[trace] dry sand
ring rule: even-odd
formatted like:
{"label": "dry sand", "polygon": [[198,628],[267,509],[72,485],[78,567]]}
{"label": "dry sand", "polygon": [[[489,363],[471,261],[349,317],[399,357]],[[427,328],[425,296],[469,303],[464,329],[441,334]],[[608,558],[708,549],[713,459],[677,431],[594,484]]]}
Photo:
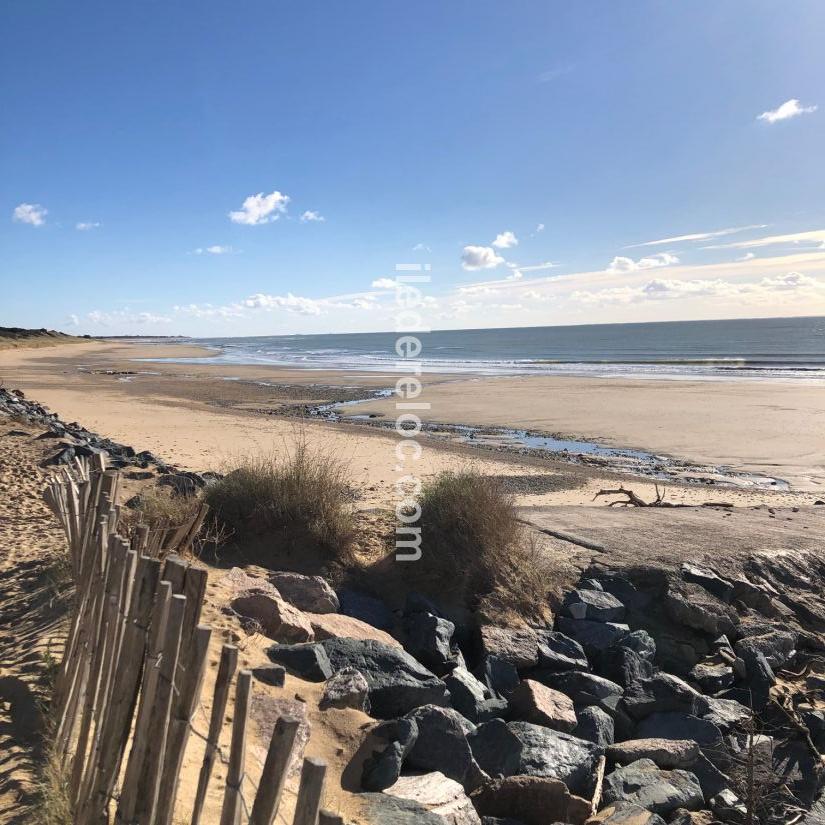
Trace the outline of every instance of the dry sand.
{"label": "dry sand", "polygon": [[[0,352],[0,378],[70,420],[77,420],[97,432],[195,470],[223,469],[242,453],[285,450],[302,434],[313,444],[346,460],[367,507],[392,502],[397,462],[395,436],[369,428],[264,414],[287,405],[314,404],[339,397],[344,386],[357,397],[361,390],[390,386],[396,377],[374,373],[293,370],[264,366],[150,363],[133,360],[154,357],[198,357],[208,354],[203,348],[174,344],[95,342],[41,349]],[[668,485],[668,498],[674,502],[695,503],[723,498],[737,504],[809,504],[825,490],[825,393],[818,387],[785,383],[639,381],[566,378],[463,378],[455,376],[429,376],[425,398],[433,404],[429,417],[434,421],[522,427],[595,439],[617,446],[641,448],[668,455],[774,475],[791,481],[791,494],[759,490],[719,490],[697,486]],[[589,504],[598,488],[617,486],[617,478],[609,473],[564,462],[445,446],[426,439],[423,457],[414,470],[422,477],[474,463],[489,474],[519,478],[521,505]],[[358,409],[393,415],[393,400],[376,400]],[[634,477],[631,485],[644,496],[653,497],[653,484]]]}

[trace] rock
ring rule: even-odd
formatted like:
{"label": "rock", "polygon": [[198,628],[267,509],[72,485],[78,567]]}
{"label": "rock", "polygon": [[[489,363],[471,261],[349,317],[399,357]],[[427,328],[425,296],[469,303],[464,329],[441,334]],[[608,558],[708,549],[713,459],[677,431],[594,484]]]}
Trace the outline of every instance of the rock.
{"label": "rock", "polygon": [[571,619],[561,615],[557,620],[557,626],[559,631],[578,642],[589,657],[596,655],[621,641],[629,632],[629,626],[620,624]]}
{"label": "rock", "polygon": [[710,697],[702,697],[707,710],[700,714],[701,718],[714,724],[724,733],[735,727],[740,726],[752,719],[753,715],[752,711],[734,699],[722,699]]}
{"label": "rock", "polygon": [[697,715],[701,705],[702,695],[685,682],[674,675],[661,672],[650,678],[637,681],[625,694],[624,698],[626,710],[634,719],[639,720],[653,713],[662,713],[676,711]]}
{"label": "rock", "polygon": [[505,698],[519,685],[519,677],[516,668],[510,663],[496,656],[491,655],[484,658],[474,672],[475,676],[497,696]]}
{"label": "rock", "polygon": [[670,821],[670,825],[720,825],[711,812],[706,810],[700,811],[689,811],[680,808],[674,812]]}
{"label": "rock", "polygon": [[589,669],[589,664],[583,649],[579,643],[559,632],[553,631],[536,631],[538,642],[538,668],[557,671],[576,670],[585,671]]}
{"label": "rock", "polygon": [[723,664],[705,664],[699,663],[691,670],[689,675],[690,679],[697,683],[703,693],[716,693],[729,687],[733,684],[734,678],[733,670],[730,666]]}
{"label": "rock", "polygon": [[494,817],[482,816],[481,819],[482,825],[524,825],[524,823],[510,817]]}
{"label": "rock", "polygon": [[394,622],[393,614],[385,604],[380,599],[361,592],[348,589],[341,589],[336,592],[339,600],[339,611],[343,614],[359,620],[379,629],[388,631],[392,630]]}
{"label": "rock", "polygon": [[593,743],[599,746],[604,747],[613,743],[615,736],[614,720],[608,713],[596,706],[588,706],[579,711],[577,728],[572,732],[577,737]]}
{"label": "rock", "polygon": [[490,780],[470,795],[477,811],[484,817],[512,817],[526,825],[546,825],[555,821],[567,823],[582,823],[589,813],[589,802],[571,795],[564,783],[554,779],[526,776],[515,776]]}
{"label": "rock", "polygon": [[705,798],[708,799],[732,785],[731,779],[718,769],[703,752],[689,770],[697,778]]}
{"label": "rock", "polygon": [[665,821],[657,814],[646,810],[638,805],[623,801],[616,801],[603,808],[595,815],[587,819],[585,825],[666,825]]}
{"label": "rock", "polygon": [[610,712],[610,707],[602,704],[605,700],[618,699],[623,696],[624,690],[621,686],[609,680],[594,674],[577,671],[570,671],[561,673],[541,674],[541,682],[569,696],[577,706],[599,705]]}
{"label": "rock", "polygon": [[509,697],[510,708],[514,718],[566,732],[572,732],[577,724],[576,716],[572,700],[565,694],[529,679],[524,679]]}
{"label": "rock", "polygon": [[283,687],[285,682],[285,667],[278,665],[270,665],[253,668],[252,674],[257,680],[269,685],[277,687]]}
{"label": "rock", "polygon": [[583,578],[579,583],[578,587],[583,589],[603,591],[604,588],[600,581],[594,578]]}
{"label": "rock", "polygon": [[704,798],[697,779],[693,774],[682,770],[662,771],[649,759],[640,759],[626,766],[618,768],[604,779],[603,800],[607,804],[621,800],[636,804],[648,811],[664,816],[679,808],[694,810],[700,809],[704,804]]}
{"label": "rock", "polygon": [[708,721],[686,713],[678,712],[654,713],[637,724],[636,733],[636,738],[660,738],[678,740],[692,740],[697,742],[700,747],[716,747],[722,742],[722,735],[720,731],[715,725]]}
{"label": "rock", "polygon": [[764,634],[743,638],[735,643],[734,649],[738,657],[746,660],[757,653],[763,654],[771,668],[781,668],[794,656],[797,639],[795,632],[775,630]]}
{"label": "rock", "polygon": [[432,772],[420,775],[400,777],[395,784],[384,790],[384,794],[416,802],[424,809],[440,818],[441,822],[451,825],[481,825],[481,821],[472,803],[459,783],[438,772]]}
{"label": "rock", "polygon": [[641,658],[652,662],[656,654],[656,646],[655,641],[647,631],[639,629],[631,632],[624,636],[618,644],[633,651]]}
{"label": "rock", "polygon": [[406,759],[406,764],[419,770],[440,772],[469,790],[476,788],[486,777],[476,762],[466,736],[475,730],[475,726],[451,708],[426,705],[410,712],[405,718],[415,723],[418,729],[418,736]]}
{"label": "rock", "polygon": [[312,627],[304,614],[282,599],[277,594],[261,588],[252,588],[241,593],[231,600],[231,608],[243,618],[257,622],[266,636],[274,640],[285,643],[296,643],[314,640],[314,633]]}
{"label": "rock", "polygon": [[729,634],[734,630],[736,617],[735,611],[697,585],[683,585],[685,592],[668,591],[663,600],[664,609],[669,618],[674,622],[716,637],[723,634]]}
{"label": "rock", "polygon": [[322,697],[319,703],[319,710],[325,710],[332,708],[342,709],[351,708],[370,714],[370,704],[368,695],[369,687],[366,680],[360,672],[354,668],[344,668],[333,675],[326,683]]}
{"label": "rock", "polygon": [[533,667],[538,663],[538,639],[536,634],[531,628],[509,628],[490,625],[482,625],[479,629],[479,638],[481,650],[484,656],[494,656],[512,665],[518,669]]}
{"label": "rock", "polygon": [[326,639],[343,637],[364,640],[370,639],[401,649],[401,644],[389,634],[362,621],[345,615],[328,613],[324,614],[318,614],[306,613],[305,615],[309,622],[318,641]]}
{"label": "rock", "polygon": [[491,690],[463,667],[457,667],[443,679],[450,693],[451,705],[467,719],[476,724],[498,717],[504,716],[508,708],[507,700],[496,697]]}
{"label": "rock", "polygon": [[286,644],[275,645],[267,649],[266,653],[270,660],[285,667],[291,673],[309,681],[322,682],[330,678],[333,673],[333,669],[325,650],[318,644],[306,643],[308,644],[284,645]]}
{"label": "rock", "polygon": [[76,452],[73,446],[68,446],[63,448],[56,453],[41,462],[42,466],[58,466],[71,464],[74,460],[76,456]]}
{"label": "rock", "polygon": [[734,594],[734,586],[732,582],[721,577],[711,570],[685,563],[681,567],[682,576],[685,581],[699,585],[719,599],[730,604]]}
{"label": "rock", "polygon": [[634,650],[627,647],[623,643],[610,648],[599,656],[598,663],[598,674],[618,684],[627,690],[642,681],[653,677],[655,668],[651,660],[641,656]]}
{"label": "rock", "polygon": [[199,489],[206,485],[196,473],[184,472],[176,472],[162,475],[158,478],[156,483],[160,486],[167,486],[171,488],[177,496],[192,496],[196,494]]}
{"label": "rock", "polygon": [[416,659],[436,673],[444,674],[458,664],[460,655],[450,647],[455,629],[455,625],[446,619],[423,611],[406,614],[403,621],[404,647]]}
{"label": "rock", "polygon": [[393,718],[404,714],[417,707],[428,704],[443,706],[447,704],[448,696],[444,683],[403,650],[377,641],[339,638],[323,640],[319,644],[325,651],[334,670],[353,667],[360,671],[368,683],[371,713],[379,718]]}
{"label": "rock", "polygon": [[692,740],[648,739],[629,740],[607,747],[606,752],[608,760],[626,765],[641,759],[649,759],[655,763],[657,767],[665,769],[688,768],[699,758],[700,750],[698,744]]}
{"label": "rock", "polygon": [[589,742],[570,735],[526,722],[516,721],[504,724],[499,720],[494,720],[478,727],[468,738],[474,755],[481,768],[491,776],[529,775],[557,779],[564,782],[572,792],[588,790],[592,775],[599,757],[603,754],[603,749]]}
{"label": "rock", "polygon": [[359,807],[359,823],[366,825],[445,825],[444,818],[430,810],[420,803],[415,801],[381,793],[365,793],[357,796],[356,803]]}
{"label": "rock", "polygon": [[326,580],[320,576],[311,576],[285,571],[279,571],[271,574],[268,579],[276,588],[283,598],[294,606],[303,611],[316,614],[337,613],[340,605],[338,597]]}
{"label": "rock", "polygon": [[622,622],[625,615],[625,606],[613,595],[602,590],[576,589],[567,594],[564,600],[562,610],[565,615],[578,620],[588,620],[602,622]]}
{"label": "rock", "polygon": [[743,659],[745,667],[747,686],[752,709],[757,712],[763,711],[770,699],[770,689],[776,681],[773,671],[764,654],[758,651],[745,651],[747,656]]}
{"label": "rock", "polygon": [[389,743],[383,751],[375,751],[364,760],[361,783],[363,788],[369,791],[382,791],[396,782],[400,775],[404,760],[414,745],[418,735],[418,727],[414,721],[402,718],[378,726],[371,732],[374,738],[383,739]]}
{"label": "rock", "polygon": [[708,803],[710,808],[719,819],[726,823],[736,823],[745,822],[747,815],[747,809],[745,805],[733,791],[728,788],[726,788],[711,798]]}

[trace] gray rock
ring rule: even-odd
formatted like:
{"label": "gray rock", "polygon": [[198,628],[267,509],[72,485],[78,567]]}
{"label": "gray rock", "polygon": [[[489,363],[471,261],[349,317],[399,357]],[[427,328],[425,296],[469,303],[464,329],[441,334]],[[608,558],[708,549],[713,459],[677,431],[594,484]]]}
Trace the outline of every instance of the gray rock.
{"label": "gray rock", "polygon": [[269,577],[269,581],[273,584],[284,599],[301,610],[313,613],[333,613],[338,612],[340,606],[338,597],[326,580],[319,576],[309,576],[291,572],[280,571],[272,573]]}
{"label": "gray rock", "polygon": [[727,788],[721,791],[709,799],[709,806],[716,816],[722,821],[726,823],[745,823],[747,816],[747,808],[740,798],[731,789]]}
{"label": "gray rock", "polygon": [[345,615],[353,617],[382,630],[388,631],[392,630],[394,623],[393,614],[383,601],[375,597],[359,591],[344,588],[337,591],[337,596],[339,600],[339,612]]}
{"label": "gray rock", "polygon": [[659,673],[652,677],[637,681],[624,695],[626,711],[635,719],[642,719],[653,713],[662,713],[676,711],[697,715],[704,697],[684,681],[671,674]]}
{"label": "gray rock", "polygon": [[538,638],[535,632],[529,628],[513,628],[490,625],[482,625],[479,629],[479,639],[481,651],[484,656],[494,656],[510,664],[518,669],[533,667],[538,664]]}
{"label": "gray rock", "polygon": [[[555,822],[581,822],[590,812],[589,801],[571,795],[564,783],[551,778],[528,776],[513,776],[491,780],[472,793],[471,798],[477,810],[486,820],[486,816],[507,817],[516,817],[515,821],[530,825],[548,825]],[[498,824],[506,820],[500,819]]]}
{"label": "gray rock", "polygon": [[364,789],[370,791],[381,791],[395,783],[399,778],[405,758],[414,745],[418,735],[417,725],[414,721],[402,718],[377,726],[372,732],[373,737],[387,741],[387,745],[383,750],[375,751],[364,760],[361,784]]}
{"label": "gray rock", "polygon": [[727,579],[721,577],[712,570],[685,563],[681,565],[682,576],[685,581],[697,584],[724,602],[730,603],[734,594],[734,584]]}
{"label": "gray rock", "polygon": [[578,642],[583,648],[588,656],[595,656],[621,641],[629,632],[628,625],[572,619],[561,615],[557,620],[557,626],[559,631]]}
{"label": "gray rock", "polygon": [[334,670],[324,649],[319,644],[305,643],[292,645],[281,644],[271,646],[266,652],[269,659],[273,662],[284,666],[291,673],[309,681],[318,682],[325,681],[330,678]]}
{"label": "gray rock", "polygon": [[613,718],[604,710],[596,706],[590,706],[582,709],[577,713],[578,723],[573,734],[579,738],[593,743],[601,747],[605,747],[614,742],[615,734],[615,724]]}
{"label": "gray rock", "polygon": [[704,804],[704,798],[697,779],[692,773],[682,770],[662,771],[649,759],[641,759],[626,766],[617,769],[605,778],[604,783],[603,802],[607,804],[621,800],[636,804],[648,811],[664,816],[679,808],[698,811]]}
{"label": "gray rock", "polygon": [[253,587],[241,592],[232,599],[230,608],[241,617],[258,623],[263,633],[270,638],[285,643],[296,643],[312,641],[314,637],[314,630],[305,614],[287,602],[272,588]]}
{"label": "gray rock", "polygon": [[622,643],[607,650],[599,656],[597,666],[598,674],[618,684],[627,690],[633,688],[636,684],[653,677],[656,668],[650,659],[642,657],[634,650],[627,647]]}
{"label": "gray rock", "polygon": [[690,672],[689,677],[700,686],[703,693],[716,693],[729,687],[733,684],[734,678],[733,670],[730,666],[723,664],[707,664],[699,663]]}
{"label": "gray rock", "polygon": [[576,706],[598,705],[609,712],[609,707],[603,702],[613,699],[617,700],[623,696],[624,690],[621,686],[609,680],[594,674],[577,671],[571,671],[560,673],[542,674],[541,681],[549,686],[569,696]]}
{"label": "gray rock", "polygon": [[701,718],[714,724],[724,733],[747,722],[752,719],[753,715],[752,711],[734,699],[722,699],[711,697],[702,697],[707,710],[700,714]]}
{"label": "gray rock", "polygon": [[579,643],[559,632],[553,631],[536,631],[538,642],[538,667],[543,669],[560,671],[573,670],[589,670],[589,664],[583,649]]}
{"label": "gray rock", "polygon": [[458,664],[458,657],[451,647],[451,642],[456,626],[448,620],[429,613],[416,612],[405,615],[403,622],[404,647],[411,655],[435,673],[442,674]]}
{"label": "gray rock", "polygon": [[695,763],[701,753],[698,744],[691,740],[651,739],[647,738],[623,741],[605,748],[608,760],[626,765],[641,759],[650,759],[661,769],[689,768]]}
{"label": "gray rock", "polygon": [[427,705],[410,712],[405,718],[415,723],[418,729],[418,736],[406,759],[406,765],[424,771],[437,771],[458,782],[469,791],[479,786],[486,777],[477,763],[466,737],[475,730],[475,726],[453,709]]}
{"label": "gray rock", "polygon": [[431,813],[436,814],[445,825],[481,825],[481,821],[472,803],[459,783],[438,772],[432,772],[421,775],[400,777],[394,785],[382,791],[386,795],[415,802]]}
{"label": "gray rock", "polygon": [[442,678],[450,693],[451,705],[470,721],[477,724],[498,717],[502,717],[507,713],[508,701],[494,695],[493,691],[476,678],[473,674],[462,667],[457,667],[448,675]]}
{"label": "gray rock", "polygon": [[636,738],[658,738],[696,741],[700,747],[716,747],[722,742],[722,735],[719,729],[711,722],[686,713],[678,712],[652,714],[639,723],[636,730]]}
{"label": "gray rock", "polygon": [[253,676],[259,681],[272,686],[279,687],[283,687],[285,680],[285,668],[280,665],[270,665],[253,668],[252,670]]}
{"label": "gray rock", "polygon": [[443,817],[429,810],[419,802],[381,793],[365,793],[357,796],[356,802],[360,807],[359,811],[360,821],[368,825],[446,825]]}
{"label": "gray rock", "polygon": [[782,668],[795,654],[797,635],[789,631],[775,630],[764,634],[742,638],[734,644],[736,655],[746,661],[758,652],[763,654],[771,668]]}
{"label": "gray rock", "polygon": [[448,694],[444,683],[425,667],[403,650],[374,640],[360,640],[344,638],[331,638],[318,643],[326,653],[334,671],[349,667],[357,669],[367,681],[372,714],[379,718],[393,718],[404,714],[417,707],[428,704],[444,706],[448,701]]}
{"label": "gray rock", "polygon": [[587,825],[666,825],[665,821],[657,814],[646,810],[638,805],[623,801],[615,801],[604,807],[595,815],[587,820]]}
{"label": "gray rock", "polygon": [[566,616],[579,620],[588,620],[602,622],[623,622],[625,615],[625,606],[613,595],[600,590],[576,589],[567,594],[563,603],[562,610]]}
{"label": "gray rock", "polygon": [[494,719],[478,726],[475,731],[469,734],[467,738],[475,759],[481,768],[491,777],[515,775],[519,773],[522,746],[519,738],[503,719]]}
{"label": "gray rock", "polygon": [[758,651],[745,651],[746,655],[743,659],[745,667],[746,683],[752,709],[757,712],[763,711],[770,699],[770,688],[776,683],[776,678],[771,667],[764,654]]}
{"label": "gray rock", "polygon": [[357,669],[351,667],[342,669],[333,675],[326,683],[322,697],[319,703],[319,710],[326,710],[332,708],[342,709],[347,708],[356,709],[368,714],[370,712],[369,687],[365,678]]}
{"label": "gray rock", "polygon": [[580,581],[578,586],[583,589],[603,591],[604,589],[603,585],[599,580],[592,578],[585,578]]}
{"label": "gray rock", "polygon": [[634,651],[641,658],[652,662],[656,654],[656,646],[655,641],[647,631],[639,629],[631,632],[621,639],[620,645]]}
{"label": "gray rock", "polygon": [[698,781],[706,800],[719,793],[723,790],[730,787],[732,783],[730,778],[719,770],[703,752],[692,765],[690,769]]}
{"label": "gray rock", "polygon": [[723,634],[730,634],[734,630],[736,618],[735,611],[697,585],[682,585],[686,592],[668,591],[663,600],[664,609],[669,618],[674,622],[716,637]]}
{"label": "gray rock", "polygon": [[496,695],[505,699],[519,683],[518,673],[514,665],[496,656],[491,655],[485,657],[473,674]]}

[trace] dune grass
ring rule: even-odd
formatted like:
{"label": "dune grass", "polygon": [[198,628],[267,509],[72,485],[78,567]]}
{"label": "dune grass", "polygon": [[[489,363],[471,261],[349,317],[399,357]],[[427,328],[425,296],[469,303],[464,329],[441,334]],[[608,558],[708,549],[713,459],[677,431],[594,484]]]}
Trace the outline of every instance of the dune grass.
{"label": "dune grass", "polygon": [[352,490],[349,483],[349,467],[336,456],[310,447],[302,437],[292,448],[281,455],[274,454],[247,456],[237,461],[224,478],[206,488],[204,497],[218,523],[231,533],[234,542],[268,540],[273,551],[298,548],[303,542],[307,550],[318,549],[336,561],[345,562],[351,558],[356,532]]}
{"label": "dune grass", "polygon": [[458,601],[493,620],[545,616],[552,571],[518,518],[513,497],[506,492],[499,481],[470,468],[455,472],[442,473],[423,487],[419,502],[421,507],[422,555],[420,561],[409,563],[411,576],[421,588],[433,594]]}

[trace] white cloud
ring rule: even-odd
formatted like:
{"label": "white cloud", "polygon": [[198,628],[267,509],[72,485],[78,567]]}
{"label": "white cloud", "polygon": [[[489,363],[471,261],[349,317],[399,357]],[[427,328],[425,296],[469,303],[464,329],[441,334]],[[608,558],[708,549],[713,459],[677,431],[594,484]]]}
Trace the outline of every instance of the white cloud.
{"label": "white cloud", "polygon": [[323,222],[327,219],[318,212],[311,210],[306,210],[301,214],[300,219],[301,222]]}
{"label": "white cloud", "polygon": [[12,220],[16,222],[28,224],[37,227],[41,226],[45,224],[45,218],[49,211],[39,204],[21,203],[13,209]]}
{"label": "white cloud", "polygon": [[412,251],[416,251],[431,252],[431,248],[423,243],[418,243],[413,246]]}
{"label": "white cloud", "polygon": [[171,323],[172,318],[150,312],[134,312],[127,308],[122,310],[107,311],[95,310],[88,313],[85,317],[91,324],[106,327],[117,325],[142,325]]}
{"label": "white cloud", "polygon": [[498,234],[491,244],[498,249],[508,249],[517,246],[519,242],[517,238],[513,232],[508,230]]}
{"label": "white cloud", "polygon": [[523,279],[523,273],[519,269],[515,269],[511,275],[507,276],[507,280],[514,281]]}
{"label": "white cloud", "polygon": [[398,282],[394,279],[385,277],[374,280],[371,285],[374,289],[388,290],[394,289],[398,286]]}
{"label": "white cloud", "polygon": [[68,317],[67,324],[75,327],[80,325],[80,320],[77,314],[70,314]]}
{"label": "white cloud", "polygon": [[664,252],[642,258],[637,261],[627,257],[620,256],[616,256],[608,266],[606,271],[617,274],[632,272],[640,270],[667,266],[679,263],[678,257],[668,252]]}
{"label": "white cloud", "polygon": [[77,222],[75,225],[76,230],[81,231],[87,231],[101,227],[101,222]]}
{"label": "white cloud", "polygon": [[545,229],[545,224],[543,223],[538,223],[535,230],[536,233],[540,233],[544,231]]}
{"label": "white cloud", "polygon": [[251,195],[244,199],[241,210],[228,212],[229,217],[232,222],[247,225],[259,225],[278,220],[281,214],[285,213],[290,197],[276,190],[265,196],[262,191],[255,195]]}
{"label": "white cloud", "polygon": [[681,242],[701,240],[706,240],[746,231],[766,228],[767,225],[749,225],[747,226],[737,227],[707,232],[699,232],[660,239],[632,245],[624,248],[633,248],[647,246],[663,245]]}
{"label": "white cloud", "polygon": [[805,106],[801,106],[799,99],[789,99],[774,110],[768,110],[757,116],[757,119],[771,124],[798,116],[803,114],[816,112],[818,105]]}
{"label": "white cloud", "polygon": [[194,254],[198,255],[207,254],[218,255],[229,254],[233,251],[233,247],[226,245],[214,245],[204,248],[199,247],[194,250]]}
{"label": "white cloud", "polygon": [[504,263],[504,259],[498,255],[492,247],[488,247],[469,245],[464,247],[462,257],[462,267],[466,270],[471,271],[494,268]]}
{"label": "white cloud", "polygon": [[747,261],[755,258],[756,257],[755,253],[751,252],[748,252],[744,254],[744,255],[737,259],[737,260],[742,261]]}
{"label": "white cloud", "polygon": [[283,296],[258,293],[244,300],[243,305],[249,308],[261,308],[268,309],[281,308],[294,313],[305,315],[320,315],[323,310],[320,302],[313,299],[294,295],[290,292]]}
{"label": "white cloud", "polygon": [[770,236],[744,241],[701,247],[705,249],[744,249],[786,244],[795,244],[808,242],[815,243],[825,243],[825,229],[804,232]]}

